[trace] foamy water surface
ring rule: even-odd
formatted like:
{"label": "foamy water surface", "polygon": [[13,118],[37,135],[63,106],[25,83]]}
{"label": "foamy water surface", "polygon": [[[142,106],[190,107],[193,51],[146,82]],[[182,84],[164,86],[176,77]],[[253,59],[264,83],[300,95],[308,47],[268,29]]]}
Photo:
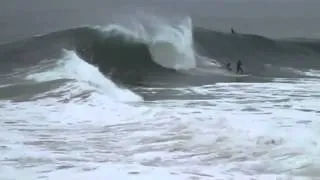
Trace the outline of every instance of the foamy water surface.
{"label": "foamy water surface", "polygon": [[[320,154],[318,142],[319,137],[320,97],[320,84],[318,79],[279,79],[272,83],[221,83],[198,87],[167,89],[179,92],[180,96],[187,96],[192,98],[166,100],[144,101],[137,99],[133,102],[125,102],[111,99],[107,95],[97,91],[92,91],[84,96],[71,96],[78,93],[75,87],[82,87],[75,81],[60,88],[69,89],[69,93],[60,94],[59,99],[48,96],[39,97],[35,100],[22,102],[0,101],[1,112],[0,137],[0,179],[147,179],[276,179],[315,179],[319,176],[318,161]],[[151,88],[144,90],[156,94],[167,90],[163,89]],[[207,99],[194,97],[208,95]]]}

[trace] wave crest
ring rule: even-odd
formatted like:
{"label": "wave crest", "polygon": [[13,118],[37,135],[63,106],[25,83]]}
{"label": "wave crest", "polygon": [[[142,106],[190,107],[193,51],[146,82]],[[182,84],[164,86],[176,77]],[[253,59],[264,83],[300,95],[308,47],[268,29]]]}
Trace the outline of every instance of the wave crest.
{"label": "wave crest", "polygon": [[196,62],[195,53],[193,47],[192,25],[192,21],[190,17],[187,17],[175,25],[173,25],[157,17],[149,17],[148,21],[143,21],[135,20],[132,25],[123,25],[113,24],[103,27],[98,27],[101,31],[105,32],[107,37],[114,36],[123,35],[126,40],[136,41],[141,42],[147,44],[152,60],[163,67],[177,70],[182,69],[188,69],[196,67]]}

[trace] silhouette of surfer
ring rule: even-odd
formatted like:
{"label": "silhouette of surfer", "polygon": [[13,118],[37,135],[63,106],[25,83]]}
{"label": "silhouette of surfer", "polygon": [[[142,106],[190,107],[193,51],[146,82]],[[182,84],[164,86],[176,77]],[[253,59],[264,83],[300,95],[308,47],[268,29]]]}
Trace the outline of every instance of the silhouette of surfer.
{"label": "silhouette of surfer", "polygon": [[243,74],[244,70],[243,72],[242,63],[239,59],[237,62],[237,73],[241,72],[239,73]]}
{"label": "silhouette of surfer", "polygon": [[229,70],[227,71],[232,71],[231,64],[229,63],[231,62],[227,63],[226,68]]}
{"label": "silhouette of surfer", "polygon": [[234,34],[235,34],[235,32],[233,28],[231,28],[231,33]]}

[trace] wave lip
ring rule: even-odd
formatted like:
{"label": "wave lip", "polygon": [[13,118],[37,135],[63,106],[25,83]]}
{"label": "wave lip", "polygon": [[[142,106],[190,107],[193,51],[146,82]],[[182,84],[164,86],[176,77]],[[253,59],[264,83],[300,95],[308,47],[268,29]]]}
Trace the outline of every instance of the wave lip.
{"label": "wave lip", "polygon": [[154,61],[163,66],[169,68],[178,69],[176,70],[182,69],[186,69],[195,68],[196,64],[195,53],[193,47],[192,26],[192,22],[190,18],[187,18],[176,27],[168,26],[169,25],[162,24],[158,27],[156,35],[152,38],[152,42],[149,46],[149,50]]}
{"label": "wave lip", "polygon": [[[123,44],[133,44],[131,43],[143,44],[148,47],[148,53],[151,59],[150,60],[165,68],[174,69],[174,70],[196,68],[196,63],[195,52],[193,48],[192,23],[192,19],[188,17],[184,19],[177,24],[173,25],[168,22],[163,20],[158,17],[147,17],[150,18],[147,22],[142,20],[134,20],[133,26],[126,25],[112,24],[105,27],[95,27],[104,33],[106,37],[111,38],[119,37],[122,41]],[[139,58],[138,56],[134,58]]]}

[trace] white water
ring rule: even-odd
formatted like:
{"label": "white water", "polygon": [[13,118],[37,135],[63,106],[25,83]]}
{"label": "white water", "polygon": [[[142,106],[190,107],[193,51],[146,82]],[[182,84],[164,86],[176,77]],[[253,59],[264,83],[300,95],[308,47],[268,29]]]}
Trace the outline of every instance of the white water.
{"label": "white water", "polygon": [[[272,83],[225,83],[196,87],[167,89],[161,88],[151,88],[145,89],[156,96],[164,90],[175,94],[176,100],[162,100],[141,102],[135,94],[117,87],[109,80],[101,76],[97,69],[85,63],[71,52],[67,52],[63,62],[56,69],[28,76],[28,78],[40,81],[67,77],[75,80],[54,91],[63,91],[63,96],[42,95],[42,98],[24,102],[0,101],[0,179],[30,180],[35,179],[57,179],[64,180],[75,179],[79,180],[90,179],[100,180],[107,179],[239,179],[315,179],[320,176],[319,167],[320,148],[319,143],[320,91],[320,82],[316,79],[279,79]],[[127,99],[137,101],[129,104],[119,101],[111,101],[111,99],[122,100]],[[84,98],[80,94],[88,90],[92,91]]]}
{"label": "white water", "polygon": [[192,24],[191,18],[187,18],[176,26],[170,26],[166,24],[162,23],[157,23],[156,34],[152,39],[150,46],[150,51],[154,61],[155,61],[166,67],[170,68],[179,69],[186,69],[195,68],[196,64],[195,53],[193,49]]}
{"label": "white water", "polygon": [[320,71],[318,70],[314,70],[312,69],[310,70],[304,73],[306,74],[304,75],[316,77],[320,77]]}
{"label": "white water", "polygon": [[99,72],[98,68],[91,65],[86,62],[78,57],[73,51],[64,51],[64,57],[56,63],[56,67],[51,70],[38,73],[33,73],[27,76],[27,79],[31,79],[40,82],[50,81],[58,79],[72,79],[76,81],[75,86],[77,86],[69,91],[85,91],[83,90],[91,91],[93,90],[98,92],[109,97],[110,99],[118,101],[139,101],[143,100],[141,97],[126,89],[120,88],[106,77]]}
{"label": "white water", "polygon": [[164,67],[183,70],[197,67],[196,66],[196,53],[193,48],[192,25],[192,20],[188,17],[182,20],[177,24],[170,23],[157,17],[152,16],[148,16],[148,19],[143,21],[143,20],[132,19],[131,25],[125,24],[122,25],[118,24],[112,24],[105,27],[97,27],[101,30],[109,34],[110,32],[122,34],[128,36],[128,40],[135,40],[144,42],[148,44],[150,52],[154,61],[160,65]]}

